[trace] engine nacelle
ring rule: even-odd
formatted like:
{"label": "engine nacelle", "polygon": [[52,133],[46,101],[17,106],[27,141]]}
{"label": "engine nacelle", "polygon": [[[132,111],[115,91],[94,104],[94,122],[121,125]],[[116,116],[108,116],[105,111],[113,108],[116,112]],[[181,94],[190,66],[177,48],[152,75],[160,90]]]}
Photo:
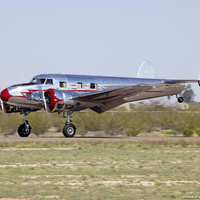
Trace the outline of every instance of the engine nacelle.
{"label": "engine nacelle", "polygon": [[46,111],[51,112],[60,111],[66,109],[68,108],[66,107],[72,108],[74,104],[74,101],[72,100],[73,94],[73,92],[67,91],[62,91],[55,89],[47,89],[44,94],[48,110]]}

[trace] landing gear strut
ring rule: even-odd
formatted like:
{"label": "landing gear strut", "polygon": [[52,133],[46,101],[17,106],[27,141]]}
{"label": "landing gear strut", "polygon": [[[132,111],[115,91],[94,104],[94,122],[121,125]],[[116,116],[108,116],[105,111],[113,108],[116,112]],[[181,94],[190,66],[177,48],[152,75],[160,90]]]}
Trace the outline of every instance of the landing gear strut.
{"label": "landing gear strut", "polygon": [[[70,122],[72,122],[70,118],[71,118],[71,114],[74,113],[69,111],[67,113],[67,118],[66,123],[63,129],[63,135],[66,137],[72,137],[74,136],[76,132],[76,127]],[[64,113],[65,114],[64,112],[63,112],[63,117],[65,117]]]}
{"label": "landing gear strut", "polygon": [[23,123],[19,126],[18,131],[19,136],[22,137],[28,137],[30,135],[31,131],[31,127],[28,122],[28,120],[26,120],[26,116],[30,113],[24,112],[23,115],[24,113],[24,118]]}

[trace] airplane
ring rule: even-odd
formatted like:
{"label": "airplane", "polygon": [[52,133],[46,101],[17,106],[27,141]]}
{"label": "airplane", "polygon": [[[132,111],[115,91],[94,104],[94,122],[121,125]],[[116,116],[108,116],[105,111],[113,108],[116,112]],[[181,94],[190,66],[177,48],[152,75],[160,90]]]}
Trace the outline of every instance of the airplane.
{"label": "airplane", "polygon": [[186,83],[198,83],[200,86],[200,80],[187,80],[155,79],[154,74],[154,70],[151,63],[149,61],[145,61],[139,68],[136,78],[124,77],[97,76],[85,75],[59,74],[41,74],[33,77],[31,81],[28,83],[13,85],[1,91],[0,100],[1,108],[4,113],[13,113],[18,112],[24,115],[23,123],[18,127],[18,135],[21,137],[28,137],[30,134],[32,129],[27,119],[27,115],[33,112],[40,110],[44,108],[48,113],[56,112],[60,114],[63,113],[63,117],[67,119],[63,129],[63,135],[66,137],[73,137],[76,132],[76,128],[71,119],[72,112],[83,110],[88,108],[100,114],[125,103],[130,102],[166,96],[172,95],[176,95],[178,102],[182,103],[184,99],[180,96],[178,96],[184,89]]}

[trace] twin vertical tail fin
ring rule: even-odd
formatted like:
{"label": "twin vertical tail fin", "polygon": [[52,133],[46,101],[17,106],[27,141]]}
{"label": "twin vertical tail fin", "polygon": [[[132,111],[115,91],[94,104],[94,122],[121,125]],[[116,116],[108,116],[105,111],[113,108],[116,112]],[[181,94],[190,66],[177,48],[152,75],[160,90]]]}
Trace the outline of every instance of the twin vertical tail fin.
{"label": "twin vertical tail fin", "polygon": [[152,67],[152,63],[148,61],[145,61],[140,67],[138,71],[137,76],[139,78],[155,78],[154,72],[154,68]]}
{"label": "twin vertical tail fin", "polygon": [[198,80],[198,84],[200,87],[200,70],[199,68]]}
{"label": "twin vertical tail fin", "polygon": [[[138,78],[155,78],[154,69],[151,62],[147,61],[146,61],[143,63],[142,64],[139,69],[137,75]],[[193,83],[198,82],[199,87],[200,85],[200,71],[199,69],[198,78],[197,80],[173,80],[167,82],[170,83],[168,82],[172,83]]]}

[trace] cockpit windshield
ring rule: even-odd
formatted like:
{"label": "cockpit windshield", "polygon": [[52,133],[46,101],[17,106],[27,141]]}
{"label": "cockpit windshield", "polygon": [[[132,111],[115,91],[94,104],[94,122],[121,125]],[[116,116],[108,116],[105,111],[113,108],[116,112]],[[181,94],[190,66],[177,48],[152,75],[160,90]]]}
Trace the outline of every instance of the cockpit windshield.
{"label": "cockpit windshield", "polygon": [[28,83],[35,84],[40,84],[53,85],[53,79],[40,79],[34,78]]}
{"label": "cockpit windshield", "polygon": [[37,84],[44,84],[46,79],[37,79],[33,78],[30,82],[30,83]]}

